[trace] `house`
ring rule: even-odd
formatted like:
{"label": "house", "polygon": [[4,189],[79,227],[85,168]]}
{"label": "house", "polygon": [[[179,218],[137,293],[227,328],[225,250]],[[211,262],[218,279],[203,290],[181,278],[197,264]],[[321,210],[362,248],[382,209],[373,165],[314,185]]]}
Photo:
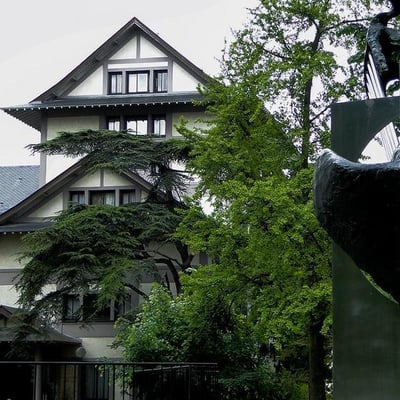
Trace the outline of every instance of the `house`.
{"label": "house", "polygon": [[[61,131],[77,132],[89,129],[127,130],[136,135],[156,135],[161,139],[180,136],[175,127],[182,117],[192,123],[204,114],[204,109],[195,102],[201,99],[197,86],[207,84],[208,76],[137,19],[133,18],[63,79],[27,104],[2,108],[5,112],[37,130],[41,141],[53,138]],[[13,281],[21,267],[15,258],[20,248],[22,236],[49,224],[48,218],[67,207],[70,201],[90,203],[100,202],[118,205],[126,202],[143,200],[151,187],[145,178],[129,171],[122,174],[104,170],[89,174],[85,168],[85,159],[73,159],[60,156],[50,156],[42,154],[37,177],[17,179],[17,184],[26,187],[23,198],[18,198],[18,202],[7,201],[0,215],[0,301],[6,311],[16,306],[17,295],[13,287]],[[87,361],[100,358],[117,359],[121,356],[111,345],[115,334],[114,323],[117,311],[112,304],[99,318],[91,321],[76,321],[68,315],[84,301],[72,295],[66,302],[66,311],[58,332],[64,338],[72,338],[72,344],[79,344],[77,355]],[[38,179],[38,188],[28,189],[25,185],[25,179],[33,180]],[[142,290],[148,290],[152,282],[142,282]],[[132,305],[141,300],[132,292]],[[0,187],[5,170],[0,168]],[[71,348],[71,341],[65,340],[67,348]],[[12,171],[14,181],[18,171]],[[61,351],[51,357],[61,357]]]}

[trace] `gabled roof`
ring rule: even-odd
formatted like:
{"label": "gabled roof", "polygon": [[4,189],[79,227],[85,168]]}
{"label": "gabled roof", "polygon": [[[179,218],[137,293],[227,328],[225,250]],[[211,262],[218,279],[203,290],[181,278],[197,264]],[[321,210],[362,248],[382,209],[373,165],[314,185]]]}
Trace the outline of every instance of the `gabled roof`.
{"label": "gabled roof", "polygon": [[[25,221],[20,221],[20,218],[26,215],[30,212],[44,204],[54,196],[81,177],[86,171],[87,158],[83,158],[52,180],[34,192],[29,196],[13,207],[0,215],[0,232],[28,232],[33,231],[50,224],[49,220],[29,222]],[[120,174],[132,181],[143,190],[148,191],[152,190],[152,185],[136,173],[125,171]]]}
{"label": "gabled roof", "polygon": [[185,92],[140,94],[130,95],[85,96],[73,97],[67,95],[97,69],[102,65],[104,61],[111,57],[136,34],[142,35],[155,46],[160,49],[197,80],[204,85],[210,78],[206,73],[191,62],[135,17],[133,18],[117,32],[60,81],[27,104],[0,108],[5,112],[27,124],[35,129],[40,130],[41,122],[41,111],[66,108],[95,108],[117,106],[179,104],[192,103],[202,98],[197,92]]}
{"label": "gabled roof", "polygon": [[208,79],[207,74],[202,70],[196,66],[135,17],[134,17],[109,39],[59,82],[30,102],[47,102],[62,97],[73,89],[99,67],[103,61],[109,58],[131,39],[133,35],[138,33],[143,34],[157,47],[161,49],[195,77],[202,83],[206,83]]}
{"label": "gabled roof", "polygon": [[31,165],[29,166],[0,166],[0,214],[3,213],[17,204],[37,190],[39,187],[39,165]]}

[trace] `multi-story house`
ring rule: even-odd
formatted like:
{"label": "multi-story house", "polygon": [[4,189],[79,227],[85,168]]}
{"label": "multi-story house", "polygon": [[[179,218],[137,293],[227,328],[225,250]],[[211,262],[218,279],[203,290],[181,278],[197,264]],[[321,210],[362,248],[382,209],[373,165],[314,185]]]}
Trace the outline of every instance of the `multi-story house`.
{"label": "multi-story house", "polygon": [[[183,56],[137,19],[133,18],[116,33],[59,82],[27,104],[3,108],[5,112],[38,131],[38,142],[53,138],[61,131],[77,132],[89,129],[127,130],[136,135],[155,135],[161,139],[180,136],[175,127],[183,116],[190,124],[203,115],[204,109],[194,103],[201,98],[196,87],[207,83],[207,75]],[[9,167],[8,176],[5,169],[0,168],[0,184],[6,191],[0,194],[0,305],[0,323],[4,320],[4,327],[16,306],[17,296],[12,282],[22,267],[15,259],[21,245],[21,237],[48,224],[48,217],[67,207],[70,201],[119,205],[144,199],[151,186],[143,177],[129,171],[119,174],[105,170],[87,174],[82,160],[41,154],[39,170],[34,167]],[[46,340],[36,342],[36,349],[42,359],[80,356],[87,360],[104,357],[117,359],[119,355],[111,346],[115,334],[114,323],[117,312],[112,304],[95,321],[77,321],[65,314],[57,335],[53,332]],[[82,299],[72,295],[67,301],[66,310],[72,310],[81,304]],[[148,290],[151,282],[142,282],[142,290]],[[6,335],[0,336],[3,345],[9,339]],[[139,302],[133,292],[131,300],[133,304]]]}

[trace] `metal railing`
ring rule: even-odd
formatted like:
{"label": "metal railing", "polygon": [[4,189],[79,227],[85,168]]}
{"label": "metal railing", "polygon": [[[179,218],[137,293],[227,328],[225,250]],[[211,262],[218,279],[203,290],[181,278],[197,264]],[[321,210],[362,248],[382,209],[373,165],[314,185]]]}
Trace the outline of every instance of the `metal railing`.
{"label": "metal railing", "polygon": [[218,398],[217,364],[207,363],[139,363],[105,362],[36,362],[0,361],[0,373],[1,381],[0,400],[213,400]]}

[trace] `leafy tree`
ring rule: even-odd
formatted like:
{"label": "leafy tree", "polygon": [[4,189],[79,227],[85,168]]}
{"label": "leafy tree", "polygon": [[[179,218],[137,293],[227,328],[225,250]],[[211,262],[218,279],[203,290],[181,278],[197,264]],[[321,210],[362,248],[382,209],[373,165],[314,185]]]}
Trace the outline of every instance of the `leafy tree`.
{"label": "leafy tree", "polygon": [[[330,0],[320,2],[309,0],[289,1],[263,0],[251,13],[249,23],[237,33],[234,43],[226,49],[222,63],[222,75],[217,83],[209,86],[203,91],[212,120],[207,131],[180,129],[193,146],[189,168],[200,177],[197,198],[208,197],[212,214],[206,215],[199,205],[193,204],[180,228],[180,236],[195,249],[208,252],[213,258],[213,267],[207,267],[207,272],[216,279],[225,276],[224,293],[235,293],[237,299],[247,299],[248,308],[244,314],[251,321],[261,344],[272,339],[277,350],[281,367],[291,371],[298,381],[308,381],[310,399],[326,399],[325,382],[329,377],[327,366],[330,350],[329,328],[331,292],[329,243],[313,215],[312,198],[313,162],[320,149],[329,145],[329,108],[340,98],[352,98],[360,96],[362,76],[360,62],[365,44],[361,42],[365,34],[367,21],[371,14],[369,2],[346,3]],[[354,54],[348,62],[343,55],[350,51]]]}
{"label": "leafy tree", "polygon": [[[136,137],[125,132],[103,131],[85,131],[77,133],[62,133],[52,141],[30,146],[35,151],[43,151],[49,154],[66,154],[70,156],[85,156],[85,166],[89,172],[101,168],[107,168],[118,172],[127,169],[136,172],[152,182],[153,188],[145,202],[132,204],[120,207],[76,204],[54,217],[52,225],[24,237],[24,249],[20,258],[27,261],[19,276],[16,286],[20,294],[19,301],[22,307],[30,310],[36,317],[50,314],[55,318],[60,315],[63,295],[72,291],[83,295],[93,290],[99,294],[93,313],[111,301],[123,301],[130,289],[146,298],[139,286],[142,277],[147,274],[169,287],[170,281],[159,275],[157,268],[164,265],[172,277],[178,292],[182,289],[178,271],[185,271],[190,267],[193,256],[184,242],[172,237],[182,217],[175,210],[184,205],[177,200],[182,190],[190,179],[182,172],[169,166],[184,159],[187,150],[182,141],[157,141],[150,138]],[[166,245],[175,249],[175,255],[164,251]],[[49,285],[55,285],[55,289],[49,291]]]}
{"label": "leafy tree", "polygon": [[[263,348],[272,342],[277,353],[278,372],[282,377],[288,372],[299,388],[303,382],[309,382],[309,399],[325,399],[326,359],[329,354],[330,283],[329,245],[325,234],[320,229],[313,215],[311,199],[312,163],[321,148],[329,144],[329,106],[341,98],[358,96],[360,92],[360,65],[347,63],[334,52],[338,46],[345,50],[357,48],[351,62],[360,61],[360,42],[365,33],[365,16],[370,14],[368,1],[342,3],[336,0],[263,0],[251,13],[251,20],[236,36],[236,40],[227,48],[222,61],[222,76],[203,91],[212,119],[207,132],[180,127],[187,141],[173,141],[158,145],[143,138],[133,141],[122,134],[90,131],[81,135],[63,134],[53,142],[32,146],[33,150],[74,155],[90,154],[88,160],[98,167],[144,171],[150,166],[155,187],[164,193],[161,203],[174,213],[176,195],[182,187],[185,174],[171,169],[170,162],[190,159],[189,170],[200,178],[197,196],[177,218],[185,218],[180,225],[177,243],[189,243],[194,250],[207,251],[212,258],[212,265],[202,267],[187,280],[186,307],[158,302],[150,303],[136,323],[126,328],[132,343],[150,339],[149,348],[168,358],[177,341],[165,341],[167,325],[174,326],[174,335],[185,337],[184,355],[196,359],[216,353],[220,361],[237,360],[249,371],[254,371],[254,357],[262,357],[262,351],[254,351],[254,347]],[[206,215],[199,203],[207,195],[212,212]],[[189,270],[190,254],[182,253],[183,270]],[[245,336],[249,341],[244,354],[235,354],[242,344]],[[130,347],[130,342],[120,342],[134,355],[142,346]],[[163,306],[173,317],[151,311]],[[214,343],[221,344],[219,353]]]}
{"label": "leafy tree", "polygon": [[[250,326],[232,306],[230,297],[219,291],[220,287],[214,281],[211,289],[206,276],[196,276],[198,272],[193,272],[193,276],[184,277],[185,291],[175,298],[158,285],[154,287],[142,309],[133,319],[121,318],[118,322],[119,332],[116,338],[116,345],[122,346],[125,360],[152,362],[160,361],[207,362],[217,362],[221,387],[219,398],[228,400],[247,399],[300,399],[294,396],[294,390],[287,381],[282,382],[278,380],[272,364],[261,354]],[[190,290],[194,281],[194,291]]]}

